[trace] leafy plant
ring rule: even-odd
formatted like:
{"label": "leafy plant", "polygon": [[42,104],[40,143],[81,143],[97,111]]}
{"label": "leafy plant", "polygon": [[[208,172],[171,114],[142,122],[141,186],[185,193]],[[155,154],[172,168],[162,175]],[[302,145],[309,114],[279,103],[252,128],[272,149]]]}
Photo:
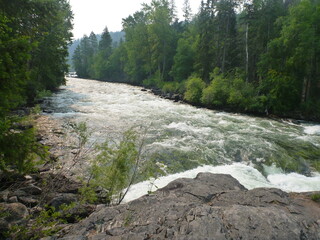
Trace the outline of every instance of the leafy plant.
{"label": "leafy plant", "polygon": [[[140,154],[141,156],[142,142],[139,146],[137,143],[137,137],[135,132],[131,130],[125,132],[121,141],[117,145],[112,145],[107,141],[97,147],[99,153],[93,162],[90,168],[90,177],[86,186],[81,191],[86,193],[84,198],[90,201],[97,200],[92,189],[96,189],[101,188],[106,190],[106,203],[113,203],[120,204],[124,198],[130,187],[134,182],[137,176],[137,175],[141,161]],[[124,193],[122,189],[126,189]]]}
{"label": "leafy plant", "polygon": [[312,200],[318,202],[320,202],[320,193],[315,193],[317,194],[312,194],[311,197]]}
{"label": "leafy plant", "polygon": [[46,159],[48,153],[46,148],[37,141],[34,127],[29,124],[25,119],[16,117],[12,117],[10,118],[4,118],[0,119],[0,170],[1,170],[7,173],[11,171],[17,172],[21,174],[27,173],[33,170],[35,165],[40,163]]}
{"label": "leafy plant", "polygon": [[184,99],[189,102],[196,104],[200,104],[201,102],[202,92],[205,87],[205,83],[201,78],[195,77],[190,77],[187,82],[186,85],[186,91],[184,95]]}
{"label": "leafy plant", "polygon": [[6,234],[9,239],[16,240],[36,240],[44,237],[51,236],[56,233],[62,229],[61,224],[66,223],[66,218],[68,218],[70,210],[75,207],[75,202],[68,205],[61,205],[58,210],[53,207],[48,207],[39,212],[37,216],[30,216],[29,218],[28,224],[16,225],[12,226]]}

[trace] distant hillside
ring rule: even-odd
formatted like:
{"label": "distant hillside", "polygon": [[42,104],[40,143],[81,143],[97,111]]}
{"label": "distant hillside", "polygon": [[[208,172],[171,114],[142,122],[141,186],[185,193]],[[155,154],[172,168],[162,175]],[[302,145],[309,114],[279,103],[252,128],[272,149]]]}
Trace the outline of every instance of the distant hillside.
{"label": "distant hillside", "polygon": [[[78,45],[79,45],[82,38],[72,41],[74,42],[69,46],[68,51],[69,52],[68,63],[70,67],[69,66],[69,71],[74,71],[73,65],[72,64],[72,60],[73,54]],[[115,48],[120,41],[120,40],[125,38],[125,33],[120,31],[116,32],[110,32],[110,35],[113,41],[113,45]],[[101,36],[101,34],[96,34],[98,41],[100,40]]]}

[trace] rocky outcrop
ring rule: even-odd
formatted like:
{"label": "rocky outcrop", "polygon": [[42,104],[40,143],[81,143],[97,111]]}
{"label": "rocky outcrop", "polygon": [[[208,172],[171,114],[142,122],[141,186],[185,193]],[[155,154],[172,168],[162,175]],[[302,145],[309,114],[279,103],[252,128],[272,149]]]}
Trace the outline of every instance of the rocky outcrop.
{"label": "rocky outcrop", "polygon": [[[61,239],[93,239],[97,240],[102,239],[205,239],[270,239],[285,240],[320,239],[320,204],[310,200],[309,194],[289,194],[277,189],[260,188],[251,190],[247,190],[236,180],[229,175],[201,173],[194,179],[179,179],[172,182],[165,187],[157,191],[153,194],[147,195],[126,204],[114,207],[101,207],[86,219],[72,226]],[[58,239],[53,237],[50,239]]]}

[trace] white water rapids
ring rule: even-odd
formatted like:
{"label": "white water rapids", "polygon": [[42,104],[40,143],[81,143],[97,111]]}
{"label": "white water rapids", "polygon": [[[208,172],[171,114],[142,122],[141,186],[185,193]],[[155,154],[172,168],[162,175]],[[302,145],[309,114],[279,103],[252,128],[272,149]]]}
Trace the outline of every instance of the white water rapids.
{"label": "white water rapids", "polygon": [[[310,149],[316,153],[312,155],[313,161],[320,162],[319,150],[320,146],[320,125],[308,123],[295,124],[290,122],[281,122],[268,119],[208,110],[166,100],[144,91],[140,88],[122,84],[110,83],[81,79],[68,79],[67,84],[57,93],[50,98],[48,107],[52,110],[51,116],[66,121],[86,122],[93,133],[92,137],[99,142],[105,139],[118,136],[125,131],[133,127],[142,127],[146,130],[144,153],[146,158],[151,158],[167,167],[168,175],[155,180],[142,182],[133,186],[126,198],[127,201],[140,196],[157,187],[163,187],[169,182],[180,177],[195,177],[198,172],[227,173],[238,179],[240,183],[249,189],[260,187],[276,187],[286,191],[311,191],[320,190],[320,176],[304,157]],[[294,172],[286,173],[280,167],[275,167],[277,163],[289,161],[284,166],[292,166],[297,160],[299,171],[305,175]]]}

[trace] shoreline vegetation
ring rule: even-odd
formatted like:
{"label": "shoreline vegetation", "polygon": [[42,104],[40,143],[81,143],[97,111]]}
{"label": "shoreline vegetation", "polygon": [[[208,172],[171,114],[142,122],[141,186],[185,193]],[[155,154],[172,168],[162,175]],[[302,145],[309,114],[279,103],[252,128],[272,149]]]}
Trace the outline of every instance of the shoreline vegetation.
{"label": "shoreline vegetation", "polygon": [[188,1],[185,1],[184,14],[185,18],[182,22],[176,19],[174,6],[167,1],[157,0],[144,4],[141,9],[123,20],[123,30],[125,37],[122,41],[113,44],[107,26],[102,34],[99,42],[94,32],[81,39],[72,57],[75,70],[80,78],[93,79],[115,82],[121,82],[157,89],[166,94],[181,95],[184,100],[194,105],[217,109],[225,109],[240,112],[309,119],[320,122],[320,65],[318,56],[320,52],[319,44],[320,34],[317,25],[319,21],[319,2],[312,0],[292,0],[283,1],[275,0],[253,1],[249,3],[225,0],[216,1],[210,0],[202,1],[199,12],[194,15],[189,14]]}

